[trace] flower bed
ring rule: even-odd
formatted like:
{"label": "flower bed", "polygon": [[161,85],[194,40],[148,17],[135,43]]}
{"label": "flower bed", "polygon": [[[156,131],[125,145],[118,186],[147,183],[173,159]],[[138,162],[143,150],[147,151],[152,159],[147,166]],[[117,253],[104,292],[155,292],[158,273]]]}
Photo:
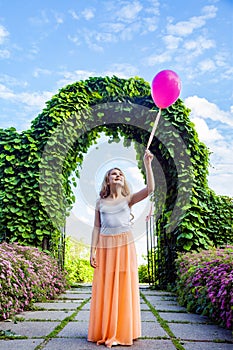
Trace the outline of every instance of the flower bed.
{"label": "flower bed", "polygon": [[17,244],[12,244],[2,243],[0,246],[0,320],[6,319],[18,312],[28,309],[33,302],[49,299],[53,299],[57,295],[64,291],[67,287],[67,283],[65,273],[60,270],[55,259],[45,253],[38,250],[37,248],[25,246],[21,246]]}
{"label": "flower bed", "polygon": [[176,261],[178,278],[177,276],[177,288],[178,300],[181,305],[186,307],[188,311],[205,315],[222,326],[231,329],[233,328],[233,246],[227,246],[227,247],[220,249],[203,250],[198,253],[192,253],[180,254]]}

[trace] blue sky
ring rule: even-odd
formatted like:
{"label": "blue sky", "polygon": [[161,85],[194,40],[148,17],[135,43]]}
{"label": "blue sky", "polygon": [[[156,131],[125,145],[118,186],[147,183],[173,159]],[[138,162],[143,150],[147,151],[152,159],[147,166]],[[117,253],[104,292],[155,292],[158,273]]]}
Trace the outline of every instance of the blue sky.
{"label": "blue sky", "polygon": [[233,101],[233,0],[194,0],[190,1],[168,0],[109,0],[91,0],[87,1],[75,0],[21,0],[0,0],[0,127],[5,128],[13,126],[20,131],[30,127],[30,122],[40,113],[46,102],[61,88],[70,83],[94,76],[116,75],[120,77],[127,78],[137,75],[150,82],[159,71],[165,69],[172,69],[179,75],[182,82],[181,98],[192,111],[190,118],[195,124],[200,138],[212,151],[209,181],[210,186],[219,194],[233,195]]}

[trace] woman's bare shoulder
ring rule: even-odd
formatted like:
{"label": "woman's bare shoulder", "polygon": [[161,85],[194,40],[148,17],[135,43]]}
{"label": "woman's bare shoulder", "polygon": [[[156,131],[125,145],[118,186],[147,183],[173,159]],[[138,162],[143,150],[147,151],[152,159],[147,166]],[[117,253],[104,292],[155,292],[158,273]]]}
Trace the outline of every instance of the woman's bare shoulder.
{"label": "woman's bare shoulder", "polygon": [[100,209],[101,197],[99,197],[96,199],[95,208],[97,210],[99,210]]}

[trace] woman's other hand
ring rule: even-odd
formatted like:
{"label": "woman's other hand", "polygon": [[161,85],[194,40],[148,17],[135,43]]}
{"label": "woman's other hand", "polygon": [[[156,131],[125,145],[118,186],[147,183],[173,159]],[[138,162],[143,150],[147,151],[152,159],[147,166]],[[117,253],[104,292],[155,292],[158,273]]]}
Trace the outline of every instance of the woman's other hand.
{"label": "woman's other hand", "polygon": [[90,260],[90,265],[94,268],[98,267],[97,266],[96,261],[96,255],[94,252],[92,255],[91,253]]}

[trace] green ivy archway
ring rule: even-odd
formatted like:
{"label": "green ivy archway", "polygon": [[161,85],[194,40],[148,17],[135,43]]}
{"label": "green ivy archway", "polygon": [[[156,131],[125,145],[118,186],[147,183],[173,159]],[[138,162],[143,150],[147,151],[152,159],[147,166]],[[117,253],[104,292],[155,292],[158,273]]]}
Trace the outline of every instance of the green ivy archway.
{"label": "green ivy archway", "polygon": [[[66,86],[48,101],[46,107],[32,123],[30,129],[18,134],[14,128],[0,129],[0,192],[1,199],[0,226],[1,240],[16,241],[22,244],[40,246],[51,249],[58,246],[66,216],[75,201],[71,184],[76,181],[70,176],[74,171],[78,177],[84,155],[97,139],[102,131],[112,140],[123,136],[126,147],[130,142],[134,143],[137,154],[139,168],[144,172],[142,158],[157,110],[151,98],[149,84],[141,78],[122,79],[114,77],[95,77]],[[203,248],[207,248],[211,245],[219,245],[232,242],[233,238],[231,221],[233,210],[232,201],[229,197],[217,196],[208,186],[207,180],[209,160],[209,152],[205,145],[199,141],[198,136],[189,118],[189,111],[180,99],[175,104],[163,111],[156,134],[150,148],[162,170],[162,175],[156,176],[155,206],[156,228],[162,253],[161,264],[161,272],[165,282],[172,280],[175,271],[168,271],[172,265],[177,251]]]}

